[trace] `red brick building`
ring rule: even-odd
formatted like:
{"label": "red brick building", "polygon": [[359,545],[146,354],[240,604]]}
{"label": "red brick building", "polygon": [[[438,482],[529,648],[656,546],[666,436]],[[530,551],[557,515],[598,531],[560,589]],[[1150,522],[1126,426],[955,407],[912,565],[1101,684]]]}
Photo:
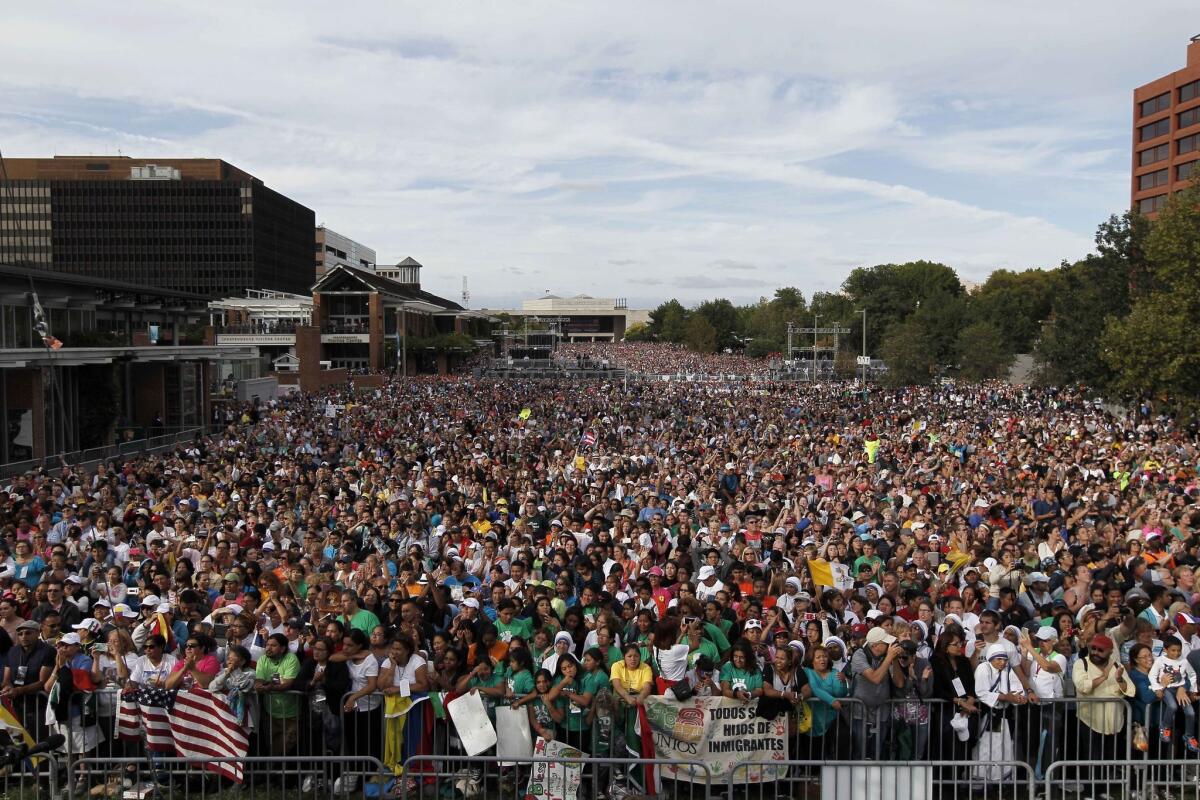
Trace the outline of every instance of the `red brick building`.
{"label": "red brick building", "polygon": [[1171,194],[1187,186],[1200,153],[1200,35],[1192,38],[1188,46],[1186,67],[1135,89],[1133,107],[1133,137],[1131,207],[1153,217]]}

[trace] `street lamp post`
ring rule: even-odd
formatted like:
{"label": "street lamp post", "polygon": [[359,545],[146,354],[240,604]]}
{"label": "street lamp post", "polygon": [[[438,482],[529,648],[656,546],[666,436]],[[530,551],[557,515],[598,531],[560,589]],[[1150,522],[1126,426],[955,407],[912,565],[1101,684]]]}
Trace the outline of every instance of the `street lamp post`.
{"label": "street lamp post", "polygon": [[814,322],[813,331],[814,335],[813,352],[812,375],[811,379],[815,382],[817,378],[818,338],[817,330],[819,326],[819,315],[814,314]]}
{"label": "street lamp post", "polygon": [[867,354],[867,310],[863,309],[859,311],[863,317],[862,340],[862,355],[863,359],[862,370],[862,386],[864,401],[866,400],[867,394],[867,373],[868,369]]}

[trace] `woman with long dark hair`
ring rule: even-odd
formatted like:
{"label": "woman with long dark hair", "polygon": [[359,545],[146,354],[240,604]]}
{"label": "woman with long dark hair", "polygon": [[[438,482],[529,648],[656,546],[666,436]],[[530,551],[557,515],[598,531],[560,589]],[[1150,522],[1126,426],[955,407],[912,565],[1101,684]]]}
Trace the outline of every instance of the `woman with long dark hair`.
{"label": "woman with long dark hair", "polygon": [[965,653],[965,637],[957,627],[949,627],[939,637],[929,665],[933,668],[933,699],[929,751],[932,758],[967,762],[979,732],[980,710],[975,690],[974,670]]}
{"label": "woman with long dark hair", "polygon": [[[382,749],[381,697],[376,694],[379,672],[379,662],[371,652],[369,636],[361,630],[351,629],[344,639],[342,652],[345,656],[351,679],[350,693],[345,699],[343,705],[343,728],[345,733],[346,753],[353,756],[377,757]],[[335,783],[334,793],[352,792],[357,784],[357,774],[340,776]]]}

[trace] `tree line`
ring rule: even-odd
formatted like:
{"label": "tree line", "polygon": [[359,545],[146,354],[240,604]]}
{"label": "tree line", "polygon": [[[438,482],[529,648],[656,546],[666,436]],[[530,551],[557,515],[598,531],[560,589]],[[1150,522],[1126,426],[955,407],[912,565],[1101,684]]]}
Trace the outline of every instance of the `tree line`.
{"label": "tree line", "polygon": [[672,298],[651,311],[649,324],[630,327],[625,340],[679,342],[696,351],[743,350],[751,357],[768,357],[786,350],[788,322],[801,326],[840,324],[851,332],[841,337],[838,363],[850,374],[861,342],[864,308],[869,350],[887,364],[886,381],[897,385],[924,383],[947,376],[978,380],[1006,377],[1017,353],[1033,356],[1036,380],[1053,385],[1083,384],[1111,397],[1151,397],[1194,409],[1200,402],[1200,188],[1200,183],[1174,195],[1154,222],[1134,211],[1108,218],[1095,232],[1096,252],[1053,269],[997,270],[981,285],[968,291],[952,268],[929,260],[855,268],[836,292],[817,292],[807,299],[799,289],[785,286],[749,305],[735,305],[726,299],[711,299],[689,308]]}

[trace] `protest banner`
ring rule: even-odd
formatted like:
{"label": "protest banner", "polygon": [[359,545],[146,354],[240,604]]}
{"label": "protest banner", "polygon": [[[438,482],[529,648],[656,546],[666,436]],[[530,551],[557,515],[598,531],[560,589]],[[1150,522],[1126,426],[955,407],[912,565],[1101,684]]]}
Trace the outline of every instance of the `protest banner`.
{"label": "protest banner", "polygon": [[[533,764],[526,794],[524,800],[577,800],[582,776],[582,763],[572,763],[538,762]],[[539,736],[534,746],[533,756],[538,757],[570,759],[585,757],[585,753],[556,741],[547,741]]]}
{"label": "protest banner", "polygon": [[757,717],[757,703],[717,697],[694,697],[681,703],[667,696],[651,696],[646,699],[645,708],[657,758],[694,763],[660,766],[661,778],[703,783],[705,776],[693,765],[697,762],[707,767],[713,783],[728,780],[732,772],[735,780],[747,783],[757,783],[778,780],[786,775],[786,766],[734,770],[740,764],[747,762],[785,762],[787,758],[787,716],[781,715],[772,721]]}

